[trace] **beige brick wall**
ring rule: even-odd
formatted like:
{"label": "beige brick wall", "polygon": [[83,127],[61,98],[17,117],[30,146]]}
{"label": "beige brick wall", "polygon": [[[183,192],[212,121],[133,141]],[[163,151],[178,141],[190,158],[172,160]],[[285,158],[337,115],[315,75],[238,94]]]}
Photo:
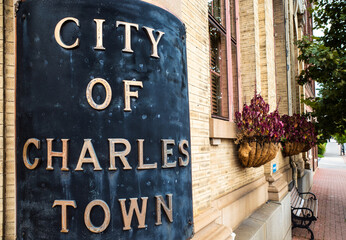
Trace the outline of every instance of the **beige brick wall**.
{"label": "beige brick wall", "polygon": [[268,163],[264,165],[264,172],[266,176],[273,175],[273,168],[272,168],[275,163],[277,167],[277,173],[281,172],[282,170],[287,168],[290,164],[289,161],[289,157],[284,157],[284,156],[280,150],[277,155],[273,160]]}
{"label": "beige brick wall", "polygon": [[284,5],[282,0],[273,0],[274,15],[274,19],[275,41],[275,64],[276,70],[277,92],[277,99],[279,103],[279,114],[288,114],[287,80],[286,61],[285,38],[284,15]]}
{"label": "beige brick wall", "polygon": [[289,167],[290,165],[289,160],[290,162],[289,157],[284,157],[284,155],[282,154],[280,154],[277,162],[279,167],[279,169],[283,169]]}
{"label": "beige brick wall", "polygon": [[258,22],[257,0],[244,0],[239,4],[239,8],[240,40],[241,64],[242,93],[243,98],[243,102],[248,104],[254,95],[256,88],[258,93],[259,93],[261,89],[260,70],[259,35]]}
{"label": "beige brick wall", "polygon": [[212,177],[211,181],[212,189],[212,196],[213,200],[217,199],[224,195],[233,191],[260,178],[264,173],[264,167],[254,168],[246,168],[242,167],[237,155],[238,155],[237,147],[234,142],[234,140],[222,140],[222,145],[211,147],[211,165],[213,166],[212,171]]}
{"label": "beige brick wall", "polygon": [[14,103],[15,99],[15,71],[14,26],[14,18],[13,1],[8,0],[1,3],[2,5],[2,11],[5,15],[4,27],[1,32],[4,37],[1,49],[4,54],[2,70],[2,90],[1,94],[3,98],[3,102],[1,103],[2,114],[5,117],[1,123],[4,123],[4,128],[2,124],[1,129],[5,131],[1,134],[4,140],[2,155],[1,160],[2,165],[0,171],[3,182],[5,188],[0,192],[4,198],[2,202],[3,217],[0,222],[2,227],[5,227],[1,233],[3,238],[8,239],[15,239],[15,137],[15,107]]}
{"label": "beige brick wall", "polygon": [[187,34],[187,51],[188,73],[189,88],[190,108],[191,134],[192,170],[193,196],[194,216],[210,206],[212,188],[209,182],[211,175],[212,166],[210,160],[209,128],[210,108],[210,95],[209,66],[209,49],[208,8],[207,1],[201,0],[184,0],[182,3],[182,19],[186,26]]}
{"label": "beige brick wall", "polygon": [[261,94],[266,102],[270,104],[270,111],[275,110],[276,106],[276,89],[275,66],[275,49],[274,40],[273,17],[273,9],[272,0],[259,0],[258,8],[259,24],[260,53],[260,60],[261,82]]}
{"label": "beige brick wall", "polygon": [[4,228],[3,230],[4,212],[4,205],[3,207],[4,199],[4,164],[4,158],[5,152],[4,146],[5,148],[4,141],[4,87],[4,73],[3,69],[4,49],[4,38],[3,33],[4,29],[3,12],[3,6],[4,8],[3,0],[1,0],[0,3],[1,8],[0,13],[0,238],[3,239],[3,234]]}

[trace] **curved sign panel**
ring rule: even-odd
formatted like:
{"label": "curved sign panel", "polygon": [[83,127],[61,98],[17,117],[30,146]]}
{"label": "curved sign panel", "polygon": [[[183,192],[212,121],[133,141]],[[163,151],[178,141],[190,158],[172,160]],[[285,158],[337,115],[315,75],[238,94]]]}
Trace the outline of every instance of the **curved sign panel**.
{"label": "curved sign panel", "polygon": [[135,0],[82,0],[48,0],[42,1],[26,0],[20,4],[16,17],[17,39],[16,128],[17,236],[22,239],[189,239],[193,233],[191,178],[191,152],[185,40],[185,26],[169,12],[150,4]]}

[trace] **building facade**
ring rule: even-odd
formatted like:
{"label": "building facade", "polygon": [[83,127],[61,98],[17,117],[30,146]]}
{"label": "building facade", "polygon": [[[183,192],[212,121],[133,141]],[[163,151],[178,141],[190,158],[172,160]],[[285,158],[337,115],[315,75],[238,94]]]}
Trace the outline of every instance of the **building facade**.
{"label": "building facade", "polygon": [[[234,121],[234,113],[242,109],[244,103],[248,104],[255,93],[260,93],[273,111],[278,107],[280,114],[304,113],[312,110],[300,103],[301,98],[314,96],[314,85],[300,86],[296,83],[296,77],[304,65],[297,61],[298,50],[294,43],[305,35],[312,35],[312,20],[307,11],[310,6],[308,2],[303,0],[163,0],[147,1],[169,11],[184,23],[186,30],[186,56],[187,62],[191,148],[192,196],[194,234],[193,239],[232,239],[232,233],[236,234],[235,239],[291,239],[291,225],[289,189],[294,178],[301,189],[307,190],[311,187],[313,171],[317,166],[317,153],[312,151],[289,158],[279,152],[274,160],[258,168],[244,168],[238,158],[238,149],[235,143],[237,131]],[[16,232],[17,201],[16,164],[16,67],[17,56],[16,49],[16,14],[21,1],[1,1],[0,38],[1,69],[0,78],[1,95],[0,100],[1,117],[0,140],[0,234],[3,239],[21,239]]]}

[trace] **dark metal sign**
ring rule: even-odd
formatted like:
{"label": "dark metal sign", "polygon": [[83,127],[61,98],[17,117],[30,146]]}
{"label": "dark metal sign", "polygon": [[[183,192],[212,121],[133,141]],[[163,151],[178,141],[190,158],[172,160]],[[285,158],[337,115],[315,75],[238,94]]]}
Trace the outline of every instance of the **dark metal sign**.
{"label": "dark metal sign", "polygon": [[28,0],[22,2],[17,13],[17,63],[16,110],[17,238],[22,239],[187,239],[193,235],[191,176],[190,135],[184,25],[174,16],[160,8],[140,1],[112,0],[91,1],[55,0],[36,1]]}

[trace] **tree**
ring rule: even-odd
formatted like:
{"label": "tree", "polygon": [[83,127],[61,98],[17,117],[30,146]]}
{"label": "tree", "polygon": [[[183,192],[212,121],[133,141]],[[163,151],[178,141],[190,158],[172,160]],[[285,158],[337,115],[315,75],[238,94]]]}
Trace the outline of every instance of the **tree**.
{"label": "tree", "polygon": [[343,134],[339,133],[338,133],[334,135],[333,134],[333,138],[340,144],[342,144],[346,143],[346,130]]}
{"label": "tree", "polygon": [[346,44],[346,0],[312,0],[314,8],[311,9],[315,25],[314,29],[319,29],[323,31],[324,35],[320,37],[313,37],[311,40],[306,37],[297,43],[300,53],[298,60],[303,61],[307,67],[302,71],[298,77],[298,83],[302,85],[312,80],[316,81],[320,86],[318,97],[303,100],[303,102],[313,108],[312,116],[317,118],[316,126],[318,130],[321,142],[329,139],[331,135],[340,134],[344,134],[346,130],[346,56],[345,52]]}

